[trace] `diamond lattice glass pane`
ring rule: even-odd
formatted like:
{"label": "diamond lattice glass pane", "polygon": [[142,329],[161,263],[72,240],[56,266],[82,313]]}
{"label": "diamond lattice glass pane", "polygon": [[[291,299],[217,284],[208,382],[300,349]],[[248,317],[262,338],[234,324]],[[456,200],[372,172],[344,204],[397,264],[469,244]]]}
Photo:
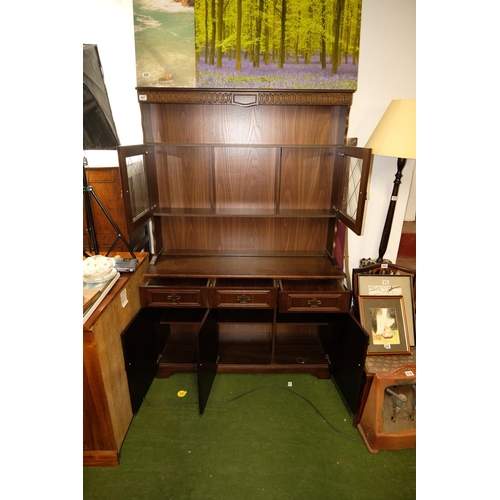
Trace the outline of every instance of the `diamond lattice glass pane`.
{"label": "diamond lattice glass pane", "polygon": [[357,214],[359,195],[361,176],[363,161],[358,158],[346,156],[344,177],[347,181],[344,187],[344,193],[342,207],[344,213],[353,219],[355,219]]}
{"label": "diamond lattice glass pane", "polygon": [[129,186],[129,194],[131,202],[132,217],[134,221],[143,213],[148,210],[148,192],[146,174],[144,159],[144,155],[137,155],[135,156],[127,157],[126,161]]}

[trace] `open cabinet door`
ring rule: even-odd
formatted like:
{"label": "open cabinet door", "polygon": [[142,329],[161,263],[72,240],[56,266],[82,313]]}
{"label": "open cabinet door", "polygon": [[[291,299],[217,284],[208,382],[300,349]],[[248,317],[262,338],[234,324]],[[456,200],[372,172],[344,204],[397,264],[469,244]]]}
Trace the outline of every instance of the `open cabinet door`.
{"label": "open cabinet door", "polygon": [[350,313],[337,313],[332,315],[328,326],[329,330],[322,338],[329,365],[330,373],[345,402],[355,416],[356,414],[361,396],[367,348],[369,341],[368,334]]}
{"label": "open cabinet door", "polygon": [[199,412],[203,415],[217,371],[218,353],[218,336],[217,313],[215,309],[208,309],[198,333],[197,344],[197,370],[198,384]]}
{"label": "open cabinet door", "polygon": [[148,222],[152,220],[153,212],[158,203],[158,199],[154,151],[152,147],[144,145],[136,145],[132,146],[123,146],[117,148],[119,163],[120,174],[122,183],[123,197],[128,233],[132,235],[143,229]]}
{"label": "open cabinet door", "polygon": [[167,325],[161,323],[163,312],[162,308],[143,308],[121,335],[122,346],[133,414],[137,413],[157,373],[159,360],[167,342],[169,329]]}
{"label": "open cabinet door", "polygon": [[365,205],[367,194],[367,187],[372,161],[371,149],[351,147],[346,147],[341,148],[336,156],[336,161],[335,168],[339,173],[334,177],[338,180],[333,190],[333,206],[337,211],[338,217],[344,224],[358,235],[361,234],[363,222]]}

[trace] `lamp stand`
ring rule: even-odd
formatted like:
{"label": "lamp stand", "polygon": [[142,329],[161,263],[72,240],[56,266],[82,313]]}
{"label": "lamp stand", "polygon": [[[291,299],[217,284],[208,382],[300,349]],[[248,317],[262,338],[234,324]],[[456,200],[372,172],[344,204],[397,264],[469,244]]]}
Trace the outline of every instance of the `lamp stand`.
{"label": "lamp stand", "polygon": [[402,172],[406,162],[406,158],[398,158],[397,163],[397,172],[395,176],[394,185],[384,226],[381,238],[377,263],[381,263],[385,260],[383,258],[386,251],[391,231],[395,210],[398,196],[399,186],[401,184]]}

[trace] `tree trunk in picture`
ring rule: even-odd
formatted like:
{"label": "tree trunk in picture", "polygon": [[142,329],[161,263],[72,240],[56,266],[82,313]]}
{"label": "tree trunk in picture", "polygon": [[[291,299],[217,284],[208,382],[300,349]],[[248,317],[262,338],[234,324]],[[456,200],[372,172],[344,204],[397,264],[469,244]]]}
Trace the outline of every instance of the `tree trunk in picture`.
{"label": "tree trunk in picture", "polygon": [[218,0],[217,24],[217,68],[222,68],[222,52],[223,30],[223,0]]}
{"label": "tree trunk in picture", "polygon": [[216,0],[212,0],[211,4],[211,8],[212,30],[211,36],[210,59],[210,65],[214,65],[215,63],[215,57],[216,35]]}
{"label": "tree trunk in picture", "polygon": [[[206,15],[205,18],[205,64],[208,63],[209,59],[209,42],[208,21],[208,15]],[[205,0],[205,12],[208,13],[208,0]]]}
{"label": "tree trunk in picture", "polygon": [[333,43],[331,60],[332,64],[332,74],[336,74],[338,69],[339,60],[340,42],[340,30],[342,15],[344,7],[345,0],[337,0],[335,16],[333,17],[333,21],[332,32],[334,35],[334,39]]}
{"label": "tree trunk in picture", "polygon": [[257,15],[256,26],[256,42],[254,52],[254,56],[253,67],[260,67],[260,50],[261,46],[262,26],[262,21],[264,12],[264,0],[259,0],[259,7]]}
{"label": "tree trunk in picture", "polygon": [[237,0],[237,14],[236,37],[236,45],[235,49],[236,59],[236,71],[241,71],[241,42],[242,8],[242,0]]}
{"label": "tree trunk in picture", "polygon": [[282,0],[281,3],[282,8],[281,9],[281,30],[280,49],[278,67],[280,69],[282,69],[284,64],[285,58],[285,36],[286,16],[287,0]]}
{"label": "tree trunk in picture", "polygon": [[325,39],[326,33],[326,23],[325,0],[322,0],[321,7],[322,14],[321,19],[322,28],[321,35],[321,45],[320,56],[322,70],[326,68],[326,43]]}

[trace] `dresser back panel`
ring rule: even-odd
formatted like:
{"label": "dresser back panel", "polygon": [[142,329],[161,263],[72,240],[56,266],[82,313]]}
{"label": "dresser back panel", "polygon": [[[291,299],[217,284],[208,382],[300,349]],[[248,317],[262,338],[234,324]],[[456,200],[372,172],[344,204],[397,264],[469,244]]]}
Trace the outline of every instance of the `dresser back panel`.
{"label": "dresser back panel", "polygon": [[235,144],[251,144],[255,145],[274,144],[302,145],[309,144],[345,144],[348,106],[275,106],[271,105],[246,107],[234,105],[218,105],[156,104],[152,103],[142,107],[143,126],[145,143]]}

